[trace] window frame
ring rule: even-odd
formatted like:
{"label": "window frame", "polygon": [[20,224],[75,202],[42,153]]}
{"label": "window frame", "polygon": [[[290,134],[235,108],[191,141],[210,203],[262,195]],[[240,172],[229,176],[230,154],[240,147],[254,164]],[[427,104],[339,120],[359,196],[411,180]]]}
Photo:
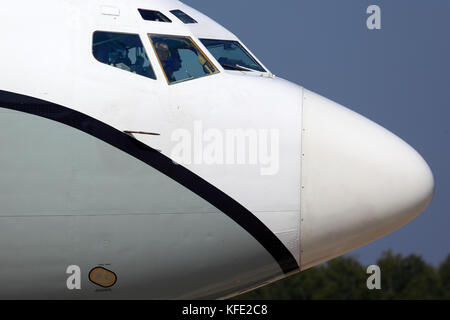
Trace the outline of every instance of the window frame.
{"label": "window frame", "polygon": [[[199,46],[191,36],[185,35],[167,34],[151,33],[147,33],[147,36],[152,47],[161,69],[168,85],[170,86],[189,81],[203,78],[221,73],[221,71],[211,60],[208,56]],[[189,78],[173,82],[170,82],[167,75],[160,58],[157,52],[151,36],[159,36],[174,37],[185,38],[189,39],[196,48],[214,68],[216,71],[210,74],[206,74],[202,76],[191,79]]]}
{"label": "window frame", "polygon": [[[95,61],[101,64],[112,68],[113,69],[117,69],[123,71],[124,71],[129,74],[136,75],[143,78],[148,79],[155,81],[158,81],[158,77],[156,73],[151,60],[151,56],[148,54],[148,50],[146,48],[143,40],[141,36],[141,34],[128,32],[114,31],[97,30],[92,33],[91,50],[91,54]],[[94,53],[94,35],[98,32],[108,33],[112,34],[127,35],[138,36],[138,37],[141,42],[142,47],[148,60],[149,64],[154,76],[154,78],[143,75],[129,71],[107,64],[103,62],[98,59],[97,58]]]}

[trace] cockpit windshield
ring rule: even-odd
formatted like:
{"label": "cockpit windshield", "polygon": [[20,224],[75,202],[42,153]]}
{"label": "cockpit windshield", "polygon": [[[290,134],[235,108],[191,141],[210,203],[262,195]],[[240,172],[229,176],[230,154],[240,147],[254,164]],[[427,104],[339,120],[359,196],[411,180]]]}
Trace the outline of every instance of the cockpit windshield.
{"label": "cockpit windshield", "polygon": [[248,71],[252,71],[267,72],[250,54],[238,41],[221,40],[205,39],[200,39],[200,40],[222,66],[226,70]]}
{"label": "cockpit windshield", "polygon": [[157,56],[166,76],[168,83],[171,84],[194,79],[214,74],[218,72],[218,70],[196,45],[190,37],[166,35],[149,34],[149,36]]}

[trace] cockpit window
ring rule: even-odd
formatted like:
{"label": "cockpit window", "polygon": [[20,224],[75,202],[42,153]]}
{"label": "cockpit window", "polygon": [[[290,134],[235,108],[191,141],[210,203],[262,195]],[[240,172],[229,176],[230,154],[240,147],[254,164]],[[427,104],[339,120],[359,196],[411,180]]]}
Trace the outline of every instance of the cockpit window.
{"label": "cockpit window", "polygon": [[183,11],[176,9],[178,10],[175,10],[169,11],[184,23],[187,24],[194,24],[198,22],[190,16],[183,12]]}
{"label": "cockpit window", "polygon": [[221,40],[205,39],[199,39],[222,66],[226,70],[248,71],[252,71],[267,72],[250,54],[238,41]]}
{"label": "cockpit window", "polygon": [[165,15],[158,11],[148,10],[142,9],[138,9],[139,12],[144,20],[149,21],[162,22],[171,23],[172,21],[167,17]]}
{"label": "cockpit window", "polygon": [[190,37],[166,35],[149,34],[150,39],[166,76],[168,83],[171,84],[194,79],[214,74],[219,71],[197,46]]}
{"label": "cockpit window", "polygon": [[93,39],[93,55],[99,62],[152,79],[156,79],[155,74],[147,55],[139,36],[136,34],[128,34],[96,31],[94,34]]}

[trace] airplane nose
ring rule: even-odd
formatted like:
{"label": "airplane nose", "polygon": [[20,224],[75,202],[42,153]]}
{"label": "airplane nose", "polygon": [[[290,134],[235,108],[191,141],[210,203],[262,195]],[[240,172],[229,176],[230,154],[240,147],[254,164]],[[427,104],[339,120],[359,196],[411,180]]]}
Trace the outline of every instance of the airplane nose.
{"label": "airplane nose", "polygon": [[417,152],[401,139],[373,122],[354,112],[314,93],[304,89],[303,100],[301,223],[301,266],[303,270],[341,255],[386,235],[408,223],[424,211],[431,201],[434,193],[434,178],[429,166]]}

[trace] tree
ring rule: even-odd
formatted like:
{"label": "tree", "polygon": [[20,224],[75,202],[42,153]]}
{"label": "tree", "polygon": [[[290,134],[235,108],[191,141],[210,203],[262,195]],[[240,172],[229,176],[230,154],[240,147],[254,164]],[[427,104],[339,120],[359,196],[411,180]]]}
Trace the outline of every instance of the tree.
{"label": "tree", "polygon": [[385,251],[377,262],[381,270],[381,290],[368,290],[366,282],[369,275],[364,267],[353,257],[341,257],[324,264],[236,298],[234,299],[257,300],[277,299],[284,300],[315,300],[322,299],[345,300],[372,299],[450,299],[450,254],[440,266],[438,270],[424,261],[422,257],[413,254],[405,257],[399,254],[394,254],[390,251]]}
{"label": "tree", "polygon": [[341,299],[360,299],[364,298],[362,293],[367,291],[366,284],[366,274],[364,269],[354,257],[340,257],[326,264],[305,271],[301,273],[236,298],[239,300],[265,300],[270,299],[293,300]]}
{"label": "tree", "polygon": [[382,289],[383,293],[381,297],[383,299],[435,299],[439,297],[440,287],[439,277],[435,269],[424,261],[422,257],[413,254],[403,258],[400,254],[395,255],[390,251],[386,251],[382,256],[377,263],[380,267],[382,272]]}
{"label": "tree", "polygon": [[440,279],[441,287],[441,297],[444,299],[450,299],[450,253],[444,261],[439,267],[439,271],[438,269]]}

